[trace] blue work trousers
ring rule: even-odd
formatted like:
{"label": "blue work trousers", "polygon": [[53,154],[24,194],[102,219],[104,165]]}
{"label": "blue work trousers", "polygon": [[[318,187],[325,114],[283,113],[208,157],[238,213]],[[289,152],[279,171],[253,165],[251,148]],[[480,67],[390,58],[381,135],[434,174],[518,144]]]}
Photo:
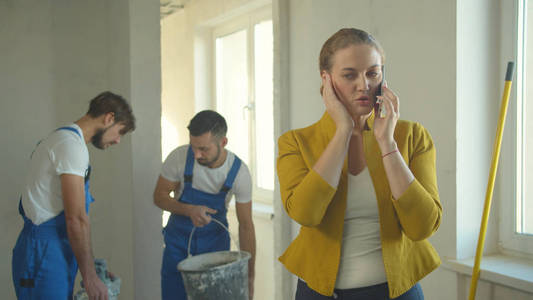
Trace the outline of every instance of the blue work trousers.
{"label": "blue work trousers", "polygon": [[54,226],[33,226],[26,222],[22,231],[13,250],[12,265],[12,274],[16,295],[19,300],[29,300],[72,299],[73,289],[78,266],[74,255],[66,234],[62,229]]}

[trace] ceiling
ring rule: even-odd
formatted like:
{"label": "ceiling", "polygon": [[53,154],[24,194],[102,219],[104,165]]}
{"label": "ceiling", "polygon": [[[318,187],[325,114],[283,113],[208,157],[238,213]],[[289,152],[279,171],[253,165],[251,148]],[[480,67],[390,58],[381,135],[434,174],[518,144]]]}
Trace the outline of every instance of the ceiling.
{"label": "ceiling", "polygon": [[179,10],[184,8],[187,3],[191,1],[189,0],[160,0],[160,19],[162,19],[167,16]]}

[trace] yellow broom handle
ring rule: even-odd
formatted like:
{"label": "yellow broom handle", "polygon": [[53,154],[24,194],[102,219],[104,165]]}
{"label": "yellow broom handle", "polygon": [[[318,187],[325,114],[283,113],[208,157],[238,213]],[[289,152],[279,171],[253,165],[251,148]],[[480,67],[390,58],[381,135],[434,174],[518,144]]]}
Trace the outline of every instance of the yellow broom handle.
{"label": "yellow broom handle", "polygon": [[487,188],[481,225],[478,241],[474,266],[471,280],[469,300],[474,300],[475,298],[477,285],[480,273],[480,265],[484,247],[485,238],[489,216],[491,205],[493,191],[498,163],[504,126],[507,110],[512,82],[514,67],[514,62],[509,62],[507,68],[505,80],[504,92],[503,93],[496,135],[496,139],[494,143],[493,153]]}

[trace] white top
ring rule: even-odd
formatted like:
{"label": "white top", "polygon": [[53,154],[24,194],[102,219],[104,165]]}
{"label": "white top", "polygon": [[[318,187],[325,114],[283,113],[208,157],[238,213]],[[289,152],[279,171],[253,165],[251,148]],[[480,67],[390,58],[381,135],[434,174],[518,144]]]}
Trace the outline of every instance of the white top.
{"label": "white top", "polygon": [[24,189],[22,193],[22,204],[26,215],[36,226],[49,220],[61,213],[64,209],[62,197],[60,175],[63,174],[71,174],[85,177],[89,164],[89,153],[80,127],[74,123],[68,126],[77,130],[81,136],[69,130],[56,130],[38,144],[32,155]]}
{"label": "white top", "polygon": [[355,176],[348,174],[347,205],[344,222],[343,239],[342,243],[340,264],[335,287],[339,289],[349,289],[369,286],[383,283],[387,281],[382,257],[379,216],[377,201],[369,172],[366,167],[361,173]]}
{"label": "white top", "polygon": [[[192,186],[196,189],[205,192],[215,194],[219,192],[226,179],[235,159],[235,154],[228,150],[225,162],[219,168],[211,168],[201,165],[195,159],[194,162]],[[184,189],[183,178],[186,162],[187,152],[190,145],[184,145],[177,148],[170,153],[163,164],[161,175],[166,179],[172,182],[180,182],[179,191],[175,196],[176,200],[180,197]],[[252,182],[250,173],[248,168],[244,162],[242,162],[232,187],[228,192],[226,198],[226,208],[232,196],[235,195],[235,202],[244,203],[251,201],[252,189]]]}

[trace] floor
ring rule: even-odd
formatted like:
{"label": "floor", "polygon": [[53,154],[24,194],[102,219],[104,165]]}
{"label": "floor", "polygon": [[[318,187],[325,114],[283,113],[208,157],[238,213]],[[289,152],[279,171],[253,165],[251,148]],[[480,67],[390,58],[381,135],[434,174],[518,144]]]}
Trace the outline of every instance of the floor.
{"label": "floor", "polygon": [[[260,212],[256,212],[253,217],[256,234],[256,254],[254,296],[254,300],[270,300],[274,299],[274,264],[275,262],[273,244],[273,223],[270,217],[271,213]],[[234,210],[230,209],[228,213],[228,220],[232,236],[238,239],[238,222]],[[232,249],[236,247],[232,242]]]}

